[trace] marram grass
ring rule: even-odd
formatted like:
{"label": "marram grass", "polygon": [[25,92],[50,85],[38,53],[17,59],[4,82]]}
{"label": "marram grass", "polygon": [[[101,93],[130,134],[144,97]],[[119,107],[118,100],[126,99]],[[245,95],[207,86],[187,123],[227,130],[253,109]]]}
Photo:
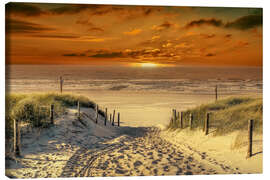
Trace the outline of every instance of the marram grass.
{"label": "marram grass", "polygon": [[88,107],[93,108],[95,107],[95,103],[89,100],[87,97],[78,95],[70,94],[62,93],[64,94],[54,93],[38,93],[28,94],[13,93],[7,94],[5,99],[6,105],[5,113],[6,129],[6,134],[7,138],[13,135],[13,124],[14,118],[22,122],[28,123],[30,125],[34,127],[41,127],[45,125],[45,120],[49,118],[50,106],[52,104],[54,104],[54,108],[55,116],[59,116],[64,113],[66,107],[76,106],[79,100],[81,107]]}
{"label": "marram grass", "polygon": [[[183,124],[186,129],[189,125],[189,114],[192,113],[193,115],[193,129],[203,129],[204,125],[204,122],[206,118],[206,113],[210,111],[210,131],[213,131],[214,135],[222,135],[230,133],[236,131],[247,131],[248,120],[253,119],[254,121],[254,133],[262,133],[262,123],[263,105],[262,98],[237,97],[232,97],[225,99],[219,100],[213,103],[208,104],[204,104],[195,108],[187,110],[183,112]],[[174,129],[179,128],[179,119],[177,119],[176,122],[170,122],[167,128]]]}

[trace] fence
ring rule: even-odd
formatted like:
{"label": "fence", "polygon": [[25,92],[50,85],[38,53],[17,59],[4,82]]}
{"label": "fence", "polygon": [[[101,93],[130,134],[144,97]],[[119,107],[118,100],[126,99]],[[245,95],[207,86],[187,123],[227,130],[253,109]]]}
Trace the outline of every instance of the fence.
{"label": "fence", "polygon": [[[36,110],[30,109],[30,107],[26,106],[24,111],[25,117],[22,119],[13,119],[13,137],[9,137],[8,139],[12,138],[13,140],[13,153],[14,151],[15,156],[20,156],[21,154],[21,132],[22,124],[24,121],[25,129],[30,129],[34,127],[46,127],[50,125],[54,125],[55,114],[54,110],[54,106],[53,104],[49,106],[39,106]],[[9,151],[12,151],[10,148]]]}
{"label": "fence", "polygon": [[[194,121],[194,117],[193,113],[188,113],[184,114],[184,112],[179,113],[176,109],[172,109],[172,116],[171,121],[170,123],[175,126],[173,127],[182,128],[180,129],[189,128],[191,131],[194,127],[194,122],[199,122],[197,121]],[[253,139],[253,134],[254,124],[254,120],[248,120],[247,136],[248,146],[247,150],[247,154],[246,158],[250,158],[253,154],[252,155]],[[213,114],[213,112],[206,112],[205,117],[202,121],[199,121],[200,122],[204,121],[203,122],[203,131],[206,136],[209,135],[210,123],[210,114]],[[184,117],[186,117],[185,120],[188,116],[188,121],[187,123],[187,119],[184,127]],[[214,123],[212,123],[212,127],[215,128],[214,125],[215,127]],[[199,127],[198,125],[197,123],[197,127]],[[181,116],[179,115],[180,113],[181,115]],[[215,121],[211,121],[213,122]]]}
{"label": "fence", "polygon": [[[117,122],[116,119],[116,112],[114,109],[112,114],[111,112],[109,116],[109,122],[108,119],[108,108],[104,108],[105,110],[105,111],[101,109],[100,108],[100,107],[97,103],[95,107],[94,111],[95,109],[95,114],[94,121],[97,125],[98,123],[98,122],[101,118],[99,117],[103,116],[104,120],[104,126],[107,126],[107,122],[111,123],[112,126],[116,126],[120,127],[120,112],[117,112]],[[77,107],[77,119],[80,120],[81,113],[80,110],[80,102],[78,102]]]}

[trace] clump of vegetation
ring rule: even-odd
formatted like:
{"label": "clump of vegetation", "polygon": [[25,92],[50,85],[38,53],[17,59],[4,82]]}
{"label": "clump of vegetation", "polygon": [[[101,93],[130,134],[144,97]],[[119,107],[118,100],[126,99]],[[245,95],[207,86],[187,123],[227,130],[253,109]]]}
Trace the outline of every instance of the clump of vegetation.
{"label": "clump of vegetation", "polygon": [[[5,112],[6,128],[6,138],[13,136],[13,123],[14,119],[20,120],[20,121],[28,124],[34,127],[43,127],[48,125],[49,121],[50,105],[53,104],[54,108],[55,117],[59,116],[64,113],[66,107],[76,106],[78,101],[80,102],[80,106],[83,107],[95,108],[95,103],[89,100],[87,97],[70,94],[47,93],[45,94],[10,94],[6,95],[6,108]],[[99,112],[103,113],[102,111]]]}
{"label": "clump of vegetation", "polygon": [[[209,112],[210,114],[210,128],[214,129],[214,135],[222,135],[230,133],[234,131],[240,131],[244,130],[246,131],[248,123],[248,120],[253,119],[254,121],[254,129],[255,133],[262,133],[262,118],[263,104],[261,98],[253,99],[255,98],[241,97],[234,97],[226,99],[220,100],[210,104],[205,104],[193,109],[190,109],[184,112],[183,113],[183,122],[184,128],[189,127],[189,116],[191,112],[193,115],[193,122],[192,126],[196,129],[204,129],[204,122],[206,118],[206,113]],[[180,120],[178,119],[174,122],[170,122],[168,128],[174,129],[179,128]]]}

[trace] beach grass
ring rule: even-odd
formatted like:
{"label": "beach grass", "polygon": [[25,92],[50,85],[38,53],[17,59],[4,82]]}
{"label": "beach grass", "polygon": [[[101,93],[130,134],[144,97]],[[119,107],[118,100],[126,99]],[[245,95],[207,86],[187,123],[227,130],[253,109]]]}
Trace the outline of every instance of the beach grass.
{"label": "beach grass", "polygon": [[[34,127],[43,127],[48,124],[48,120],[50,111],[50,105],[53,104],[54,106],[54,114],[56,118],[65,112],[65,108],[69,107],[76,106],[78,101],[80,102],[80,106],[82,107],[95,108],[96,104],[85,96],[70,94],[62,93],[64,94],[54,93],[36,93],[30,94],[12,93],[6,95],[5,104],[6,102],[5,114],[6,128],[5,126],[6,132],[6,136],[7,138],[13,135],[13,123],[14,119],[18,120],[23,123],[26,123]],[[104,112],[100,111],[98,112],[102,114]]]}
{"label": "beach grass", "polygon": [[[189,109],[183,112],[183,124],[186,129],[189,125],[189,116],[191,112],[193,115],[193,122],[192,124],[193,130],[200,129],[204,129],[204,122],[206,118],[206,113],[209,112],[210,114],[210,129],[214,130],[213,135],[224,135],[236,131],[246,131],[248,124],[248,120],[254,119],[254,133],[262,133],[262,119],[263,103],[262,98],[240,97],[230,97],[230,98],[219,100],[213,103],[208,104],[204,104],[195,108]],[[180,120],[179,118],[175,121],[171,121],[167,128],[174,129],[178,129]]]}

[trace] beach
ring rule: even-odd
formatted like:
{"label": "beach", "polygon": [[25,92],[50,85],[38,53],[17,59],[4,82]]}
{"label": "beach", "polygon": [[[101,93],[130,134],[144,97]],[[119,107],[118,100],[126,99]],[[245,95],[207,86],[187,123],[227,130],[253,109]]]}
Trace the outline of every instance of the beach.
{"label": "beach", "polygon": [[[246,160],[246,145],[236,149],[232,147],[239,132],[223,136],[204,135],[200,129],[191,132],[186,129],[182,131],[167,129],[173,110],[182,111],[202,105],[215,102],[215,87],[218,86],[218,100],[233,96],[242,97],[262,97],[262,88],[261,69],[252,68],[232,70],[226,77],[225,75],[229,70],[225,68],[218,69],[220,76],[210,78],[207,69],[200,75],[188,77],[188,75],[171,79],[167,77],[178,74],[167,69],[159,69],[165,73],[159,77],[154,75],[156,70],[148,72],[146,76],[134,75],[135,70],[110,70],[111,75],[101,74],[106,70],[92,67],[70,66],[52,66],[48,67],[38,66],[17,66],[10,67],[6,80],[7,93],[46,93],[50,92],[59,93],[59,76],[64,78],[63,94],[68,93],[85,96],[99,105],[100,110],[108,109],[108,115],[114,111],[121,113],[120,127],[110,125],[104,126],[104,117],[100,116],[97,124],[92,120],[96,117],[94,109],[88,108],[82,108],[83,115],[82,124],[76,120],[76,107],[69,107],[65,114],[55,120],[56,125],[47,129],[26,131],[22,130],[22,157],[15,160],[6,160],[6,175],[10,177],[28,178],[39,177],[123,176],[172,175],[219,174],[262,173],[262,135],[255,134],[254,156]],[[184,69],[186,75],[196,72],[196,68]],[[242,75],[243,71],[248,72]]]}

